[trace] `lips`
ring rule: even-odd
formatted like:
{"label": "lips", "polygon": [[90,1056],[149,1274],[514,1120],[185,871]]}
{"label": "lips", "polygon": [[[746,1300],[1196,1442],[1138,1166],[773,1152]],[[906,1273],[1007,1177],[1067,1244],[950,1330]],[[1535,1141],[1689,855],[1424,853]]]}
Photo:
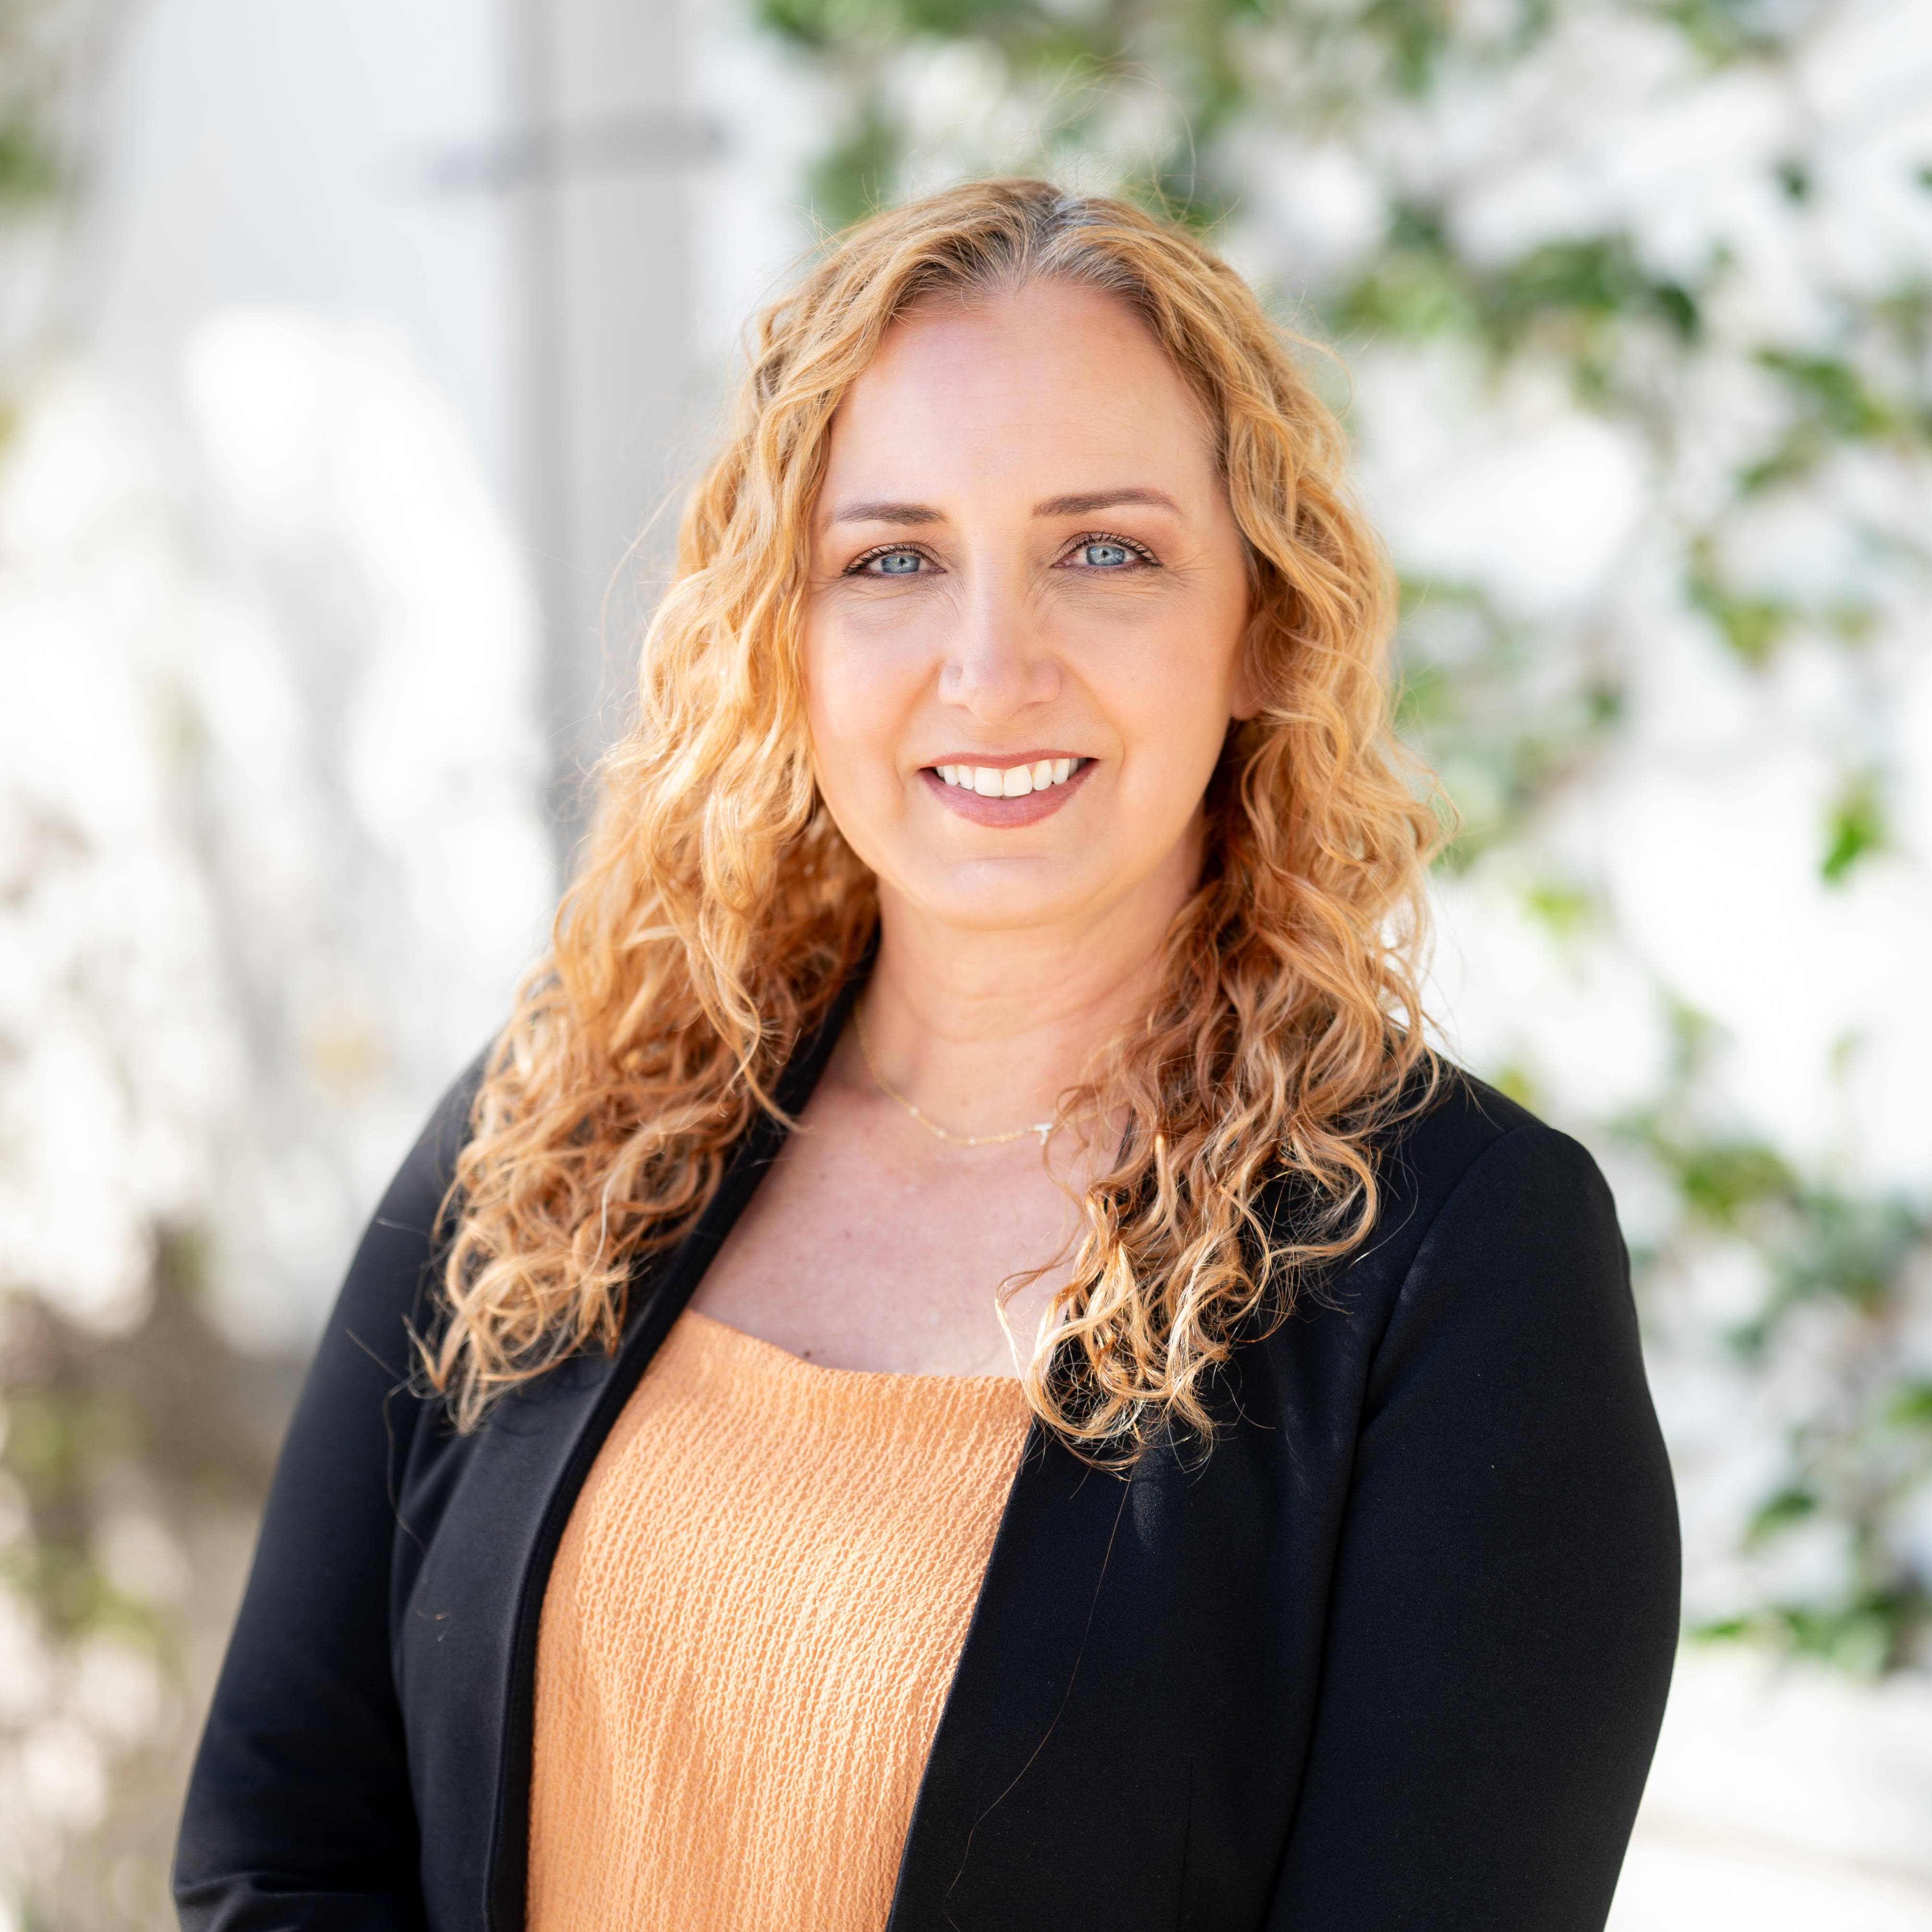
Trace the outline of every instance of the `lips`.
{"label": "lips", "polygon": [[920,776],[938,800],[956,814],[983,826],[1012,828],[1034,824],[1061,808],[1082,787],[1094,768],[1094,760],[1070,754],[1047,752],[991,764],[952,759],[925,768]]}

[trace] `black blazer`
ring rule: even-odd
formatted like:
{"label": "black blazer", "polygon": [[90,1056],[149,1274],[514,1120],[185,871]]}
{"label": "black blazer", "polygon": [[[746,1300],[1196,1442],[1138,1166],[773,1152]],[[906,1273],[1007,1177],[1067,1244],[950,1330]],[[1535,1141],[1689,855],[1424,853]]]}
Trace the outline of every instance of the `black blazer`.
{"label": "black blazer", "polygon": [[[890,1932],[1568,1932],[1603,1925],[1661,1718],[1678,1625],[1678,1548],[1672,1484],[1646,1388],[1613,1204],[1588,1154],[1492,1091],[1461,1076],[1383,1152],[1386,1205],[1371,1240],[1277,1333],[1241,1347],[1216,1398],[1224,1430],[1209,1457],[1150,1450],[1126,1480],[1090,1471],[1034,1424],[1010,1494],[902,1855]],[[533,1683],[539,1612],[553,1553],[598,1446],[782,1142],[768,1121],[752,1130],[713,1203],[682,1245],[643,1270],[618,1352],[572,1360],[515,1394],[467,1437],[409,1390],[405,1322],[430,1320],[433,1226],[466,1111],[467,1084],[447,1100],[387,1193],[355,1259],[293,1420],[189,1792],[175,1880],[183,1925],[230,1932],[320,1928],[513,1932],[524,1918]],[[845,1001],[787,1072],[781,1097],[802,1104],[844,1019]]]}

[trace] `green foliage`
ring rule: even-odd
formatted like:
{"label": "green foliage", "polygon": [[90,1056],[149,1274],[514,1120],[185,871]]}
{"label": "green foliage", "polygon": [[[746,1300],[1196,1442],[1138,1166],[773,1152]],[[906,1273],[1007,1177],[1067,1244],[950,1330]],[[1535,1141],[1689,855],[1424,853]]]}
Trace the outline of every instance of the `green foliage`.
{"label": "green foliage", "polygon": [[[61,112],[95,14],[104,0],[0,0],[0,251],[5,250],[10,231],[25,222],[44,220],[59,210],[76,185],[58,136]],[[0,454],[4,454],[17,428],[22,364],[36,346],[34,328],[16,307],[0,346]],[[0,273],[8,265],[0,252]]]}
{"label": "green foliage", "polygon": [[1801,1486],[1788,1486],[1778,1491],[1759,1506],[1750,1519],[1749,1541],[1760,1544],[1782,1530],[1813,1519],[1820,1508],[1820,1498],[1813,1490]]}
{"label": "green foliage", "polygon": [[26,1502],[30,1533],[0,1562],[0,1577],[34,1604],[52,1631],[66,1640],[104,1628],[126,1629],[158,1641],[161,1632],[157,1605],[133,1599],[106,1579],[96,1555],[104,1512],[132,1471],[142,1471],[192,1493],[250,1495],[266,1474],[262,1444],[254,1438],[252,1402],[238,1412],[218,1400],[240,1366],[183,1298],[184,1279],[167,1262],[203,1245],[198,1236],[177,1231],[159,1243],[154,1311],[133,1342],[104,1344],[76,1333],[21,1297],[8,1305],[0,1354],[0,1397],[4,1397],[6,1428],[0,1463]]}
{"label": "green foliage", "polygon": [[[161,1702],[158,1730],[146,1737],[110,1738],[116,1783],[140,1792],[164,1834],[136,1844],[117,1826],[123,1863],[137,1853],[152,1897],[165,1896],[166,1837],[204,1683],[202,1639],[230,1613],[233,1579],[188,1573],[189,1551],[233,1548],[258,1509],[292,1390],[288,1369],[238,1357],[190,1303],[206,1240],[198,1231],[178,1228],[159,1234],[152,1309],[132,1334],[106,1340],[64,1322],[38,1296],[0,1295],[0,1496],[24,1509],[24,1521],[0,1554],[0,1595],[31,1620],[38,1642],[9,1660],[10,1671],[32,1670],[37,1653],[55,1684],[70,1676],[90,1647],[104,1640],[148,1658],[170,1692]],[[124,1918],[76,1913],[73,1900],[88,1892],[86,1860],[98,1855],[98,1844],[77,1846],[64,1864],[46,1845],[20,1903],[28,1924],[122,1924]],[[115,1560],[112,1530],[133,1517],[182,1569],[172,1586],[160,1586]],[[15,1698],[39,1688],[16,1676],[8,1687]],[[8,1744],[12,1713],[0,1712],[0,1745]],[[0,1886],[21,1882],[22,1874],[0,1868]]]}
{"label": "green foliage", "polygon": [[1862,858],[1884,848],[1887,830],[1876,782],[1868,774],[1854,780],[1834,803],[1828,818],[1826,849],[1820,865],[1821,876],[1828,884],[1842,885]]}
{"label": "green foliage", "polygon": [[0,121],[0,208],[42,206],[56,200],[64,185],[64,175],[58,156],[37,128],[22,117]]}
{"label": "green foliage", "polygon": [[[1108,123],[1126,94],[1152,88],[1165,104],[1163,132],[1120,169],[1117,185],[1180,219],[1210,224],[1240,204],[1241,185],[1216,164],[1210,151],[1218,136],[1257,106],[1256,49],[1262,41],[1286,40],[1294,47],[1294,107],[1325,120],[1342,117],[1365,92],[1421,97],[1457,40],[1456,10],[1445,0],[1368,0],[1352,9],[1333,9],[1312,0],[754,0],[759,21],[848,83],[848,123],[831,136],[812,182],[814,212],[833,226],[890,197],[901,160],[920,137],[892,100],[889,74],[908,50],[951,45],[985,49],[1002,63],[1016,93],[1042,110],[1036,152],[1011,157],[1010,165],[1037,168],[1058,157],[1091,153],[1106,143]],[[1546,16],[1541,0],[1520,0],[1498,34],[1503,44],[1519,46],[1534,37]]]}
{"label": "green foliage", "polygon": [[1580,659],[1558,663],[1540,655],[1534,631],[1507,614],[1480,586],[1412,580],[1403,584],[1396,721],[1406,736],[1422,746],[1456,813],[1456,825],[1441,862],[1452,871],[1466,871],[1489,851],[1510,838],[1548,802],[1580,779],[1615,735],[1624,716],[1624,694],[1607,668]]}
{"label": "green foliage", "polygon": [[888,189],[898,156],[892,130],[875,114],[868,112],[856,118],[838,146],[815,163],[808,183],[812,202],[829,226],[837,228],[876,211],[888,199]]}
{"label": "green foliage", "polygon": [[1717,1044],[1708,1024],[1688,1010],[1680,1016],[1681,1053],[1672,1088],[1657,1108],[1620,1123],[1618,1137],[1645,1154],[1669,1181],[1684,1210],[1664,1248],[1643,1258],[1648,1276],[1664,1281],[1716,1240],[1758,1258],[1765,1289],[1756,1312],[1732,1327],[1726,1340],[1738,1362],[1761,1374],[1785,1377],[1808,1364],[1817,1373],[1817,1391],[1788,1414],[1782,1444],[1783,1472],[1750,1513],[1742,1530],[1745,1550],[1772,1558],[1790,1538],[1830,1534],[1842,1549],[1832,1587],[1795,1597],[1775,1588],[1748,1611],[1700,1626],[1702,1636],[1768,1638],[1864,1675],[1920,1662],[1932,1630],[1932,1578],[1903,1527],[1911,1503],[1932,1481],[1932,1382],[1906,1366],[1898,1342],[1912,1311],[1914,1280],[1932,1262],[1932,1210],[1906,1196],[1858,1195],[1809,1180],[1771,1146],[1698,1130],[1695,1102],[1702,1064]]}
{"label": "green foliage", "polygon": [[92,1546],[93,1513],[86,1493],[88,1478],[98,1459],[126,1454],[132,1444],[122,1408],[66,1391],[40,1390],[10,1395],[7,1406],[9,1430],[4,1465],[27,1500],[32,1534],[0,1556],[0,1585],[34,1604],[49,1632],[61,1642],[110,1630],[154,1643],[160,1634],[156,1609],[118,1590],[99,1567]]}
{"label": "green foliage", "polygon": [[1529,912],[1559,939],[1570,938],[1587,928],[1600,910],[1597,899],[1587,888],[1568,881],[1550,880],[1531,888],[1525,893],[1525,903]]}
{"label": "green foliage", "polygon": [[0,0],[0,220],[43,211],[65,195],[72,186],[61,136],[64,112],[70,107],[77,76],[86,61],[103,0]]}
{"label": "green foliage", "polygon": [[1757,1143],[1694,1141],[1685,1145],[1658,1134],[1651,1139],[1651,1149],[1671,1174],[1688,1208],[1700,1219],[1727,1230],[1735,1229],[1747,1213],[1768,1202],[1789,1201],[1796,1190],[1796,1178],[1781,1157],[1769,1148]]}
{"label": "green foliage", "polygon": [[1736,591],[1723,581],[1714,567],[1708,539],[1693,546],[1687,580],[1688,602],[1711,620],[1728,647],[1747,664],[1758,668],[1766,664],[1796,622],[1799,613],[1786,598]]}
{"label": "green foliage", "polygon": [[1698,296],[1676,281],[1648,274],[1639,266],[1628,238],[1614,236],[1543,245],[1498,266],[1470,262],[1450,245],[1439,212],[1406,205],[1394,211],[1387,244],[1366,274],[1345,291],[1332,310],[1335,323],[1346,335],[1392,334],[1416,339],[1452,332],[1477,339],[1498,362],[1520,350],[1533,338],[1570,360],[1586,392],[1600,388],[1610,352],[1610,332],[1648,322],[1660,324],[1682,343],[1694,342],[1702,324]]}
{"label": "green foliage", "polygon": [[1763,0],[1668,0],[1658,10],[1662,16],[1678,28],[1714,67],[1775,54],[1786,36],[1798,25],[1794,9],[1780,9]]}
{"label": "green foliage", "polygon": [[1840,357],[1798,355],[1768,348],[1760,355],[1760,364],[1778,378],[1789,398],[1790,412],[1786,425],[1774,446],[1743,470],[1739,478],[1741,490],[1748,495],[1810,472],[1846,445],[1879,441],[1924,440],[1928,422],[1914,406],[1881,397],[1867,375]]}

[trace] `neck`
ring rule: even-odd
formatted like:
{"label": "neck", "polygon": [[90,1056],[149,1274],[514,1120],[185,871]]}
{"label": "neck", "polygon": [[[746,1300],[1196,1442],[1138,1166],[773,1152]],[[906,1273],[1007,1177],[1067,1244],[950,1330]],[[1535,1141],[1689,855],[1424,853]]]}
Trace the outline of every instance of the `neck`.
{"label": "neck", "polygon": [[962,1134],[999,1133],[1052,1115],[1061,1092],[1085,1075],[1094,1054],[1124,1026],[1145,1012],[1155,989],[1161,943],[1186,892],[1179,881],[1148,881],[1146,888],[1094,918],[1076,925],[1003,929],[959,927],[934,920],[889,890],[881,889],[880,948],[865,998],[868,1041],[882,1072],[934,1120]]}

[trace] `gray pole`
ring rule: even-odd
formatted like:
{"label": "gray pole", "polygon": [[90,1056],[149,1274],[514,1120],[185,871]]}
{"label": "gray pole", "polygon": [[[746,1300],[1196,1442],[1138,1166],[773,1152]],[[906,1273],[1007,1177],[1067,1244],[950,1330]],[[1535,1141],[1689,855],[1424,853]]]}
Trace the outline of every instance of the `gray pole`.
{"label": "gray pole", "polygon": [[645,533],[680,479],[679,436],[697,388],[690,336],[691,283],[682,170],[715,143],[686,112],[674,0],[518,0],[522,130],[492,160],[497,184],[513,192],[521,237],[526,525],[536,562],[545,630],[543,702],[551,753],[546,798],[560,872],[567,874],[590,806],[585,778],[626,716],[635,646],[669,556],[676,519],[667,514]]}

